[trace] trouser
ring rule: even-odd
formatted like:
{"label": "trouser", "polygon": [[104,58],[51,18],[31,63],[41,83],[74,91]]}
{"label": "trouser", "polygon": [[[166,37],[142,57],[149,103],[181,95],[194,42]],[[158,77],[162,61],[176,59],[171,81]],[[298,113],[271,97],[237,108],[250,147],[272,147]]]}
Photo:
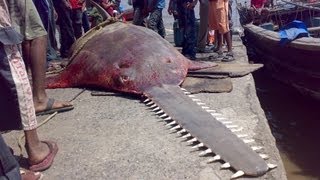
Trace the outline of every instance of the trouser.
{"label": "trouser", "polygon": [[77,39],[81,37],[82,35],[82,9],[80,8],[76,9],[72,9],[71,17],[72,21],[73,31],[74,29],[74,34]]}
{"label": "trouser", "polygon": [[199,14],[200,18],[200,24],[198,36],[198,40],[197,45],[198,49],[205,49],[207,42],[208,27],[209,5],[209,1],[207,0],[200,0],[200,10]]}
{"label": "trouser", "polygon": [[11,153],[8,147],[4,141],[1,135],[0,136],[0,180],[21,180],[20,171],[19,165],[12,154]]}
{"label": "trouser", "polygon": [[55,5],[55,9],[58,15],[58,23],[60,30],[60,45],[61,43],[60,51],[61,57],[65,58],[68,57],[69,53],[69,50],[71,46],[75,41],[75,37],[72,25],[71,14],[71,10],[64,7],[60,4],[55,3],[57,1],[54,1]]}
{"label": "trouser", "polygon": [[180,27],[182,27],[184,35],[183,44],[182,54],[187,55],[191,55],[189,56],[195,57],[196,53],[195,49],[196,45],[196,40],[195,21],[195,14],[193,9],[189,9],[185,8],[181,7],[183,8],[178,8],[179,12],[179,23]]}
{"label": "trouser", "polygon": [[89,31],[90,29],[90,25],[87,13],[87,11],[85,10],[82,15],[82,23],[84,31],[85,32]]}
{"label": "trouser", "polygon": [[134,12],[133,23],[134,25],[143,26],[143,17],[142,8],[140,7],[134,7]]}
{"label": "trouser", "polygon": [[161,36],[164,38],[166,34],[165,31],[162,15],[162,9],[157,9],[159,8],[155,9],[150,13],[148,25],[149,28],[156,32]]}

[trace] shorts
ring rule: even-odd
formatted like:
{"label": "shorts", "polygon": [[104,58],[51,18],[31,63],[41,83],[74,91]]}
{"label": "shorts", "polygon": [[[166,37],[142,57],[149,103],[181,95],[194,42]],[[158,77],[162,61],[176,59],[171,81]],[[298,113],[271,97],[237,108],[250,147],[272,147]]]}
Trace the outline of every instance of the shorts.
{"label": "shorts", "polygon": [[7,0],[9,10],[11,18],[12,26],[14,27],[16,31],[22,35],[23,35],[25,40],[32,40],[38,37],[44,36],[48,34],[47,33],[40,18],[39,14],[32,0]]}
{"label": "shorts", "polygon": [[214,1],[209,1],[209,26],[210,30],[218,30],[220,34],[224,34],[230,31],[229,25],[228,12],[229,7],[228,6],[228,0],[216,0]]}

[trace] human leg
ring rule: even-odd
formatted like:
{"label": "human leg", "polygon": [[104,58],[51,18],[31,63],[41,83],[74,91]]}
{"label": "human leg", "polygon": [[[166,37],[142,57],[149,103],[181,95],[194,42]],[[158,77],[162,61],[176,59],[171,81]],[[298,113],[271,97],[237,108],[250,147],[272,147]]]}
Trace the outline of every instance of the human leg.
{"label": "human leg", "polygon": [[163,20],[162,14],[162,10],[161,8],[160,14],[159,21],[157,26],[159,35],[164,38],[165,38],[166,34],[166,33]]}
{"label": "human leg", "polygon": [[135,7],[134,10],[133,24],[136,25],[143,26],[143,21],[142,8],[138,7]]}
{"label": "human leg", "polygon": [[72,24],[74,32],[74,34],[77,40],[79,38],[82,36],[82,12],[81,8],[77,9],[74,9],[73,8],[71,17],[72,21]]}
{"label": "human leg", "polygon": [[200,3],[200,13],[199,11],[200,17],[200,25],[198,34],[197,45],[198,50],[204,52],[206,47],[207,42],[208,28],[208,24],[209,8],[209,4],[208,0],[201,0]]}
{"label": "human leg", "polygon": [[184,43],[183,47],[185,54],[186,55],[193,60],[195,59],[196,52],[195,49],[196,45],[195,26],[195,17],[194,10],[192,9],[185,9],[185,19],[184,36]]}
{"label": "human leg", "polygon": [[90,30],[90,26],[88,17],[87,12],[88,11],[84,11],[82,14],[82,21],[84,32],[86,32]]}

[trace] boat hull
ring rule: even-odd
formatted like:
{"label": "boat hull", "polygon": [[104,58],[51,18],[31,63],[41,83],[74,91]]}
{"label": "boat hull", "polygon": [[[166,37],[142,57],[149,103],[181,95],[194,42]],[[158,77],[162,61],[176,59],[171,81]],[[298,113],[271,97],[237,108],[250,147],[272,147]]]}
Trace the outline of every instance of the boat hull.
{"label": "boat hull", "polygon": [[303,38],[295,40],[290,43],[283,46],[279,44],[280,40],[278,33],[268,30],[266,30],[258,26],[251,24],[243,25],[244,29],[244,44],[246,45],[249,55],[254,54],[256,60],[262,62],[269,71],[273,78],[274,78],[293,87],[302,93],[320,100],[320,38]]}

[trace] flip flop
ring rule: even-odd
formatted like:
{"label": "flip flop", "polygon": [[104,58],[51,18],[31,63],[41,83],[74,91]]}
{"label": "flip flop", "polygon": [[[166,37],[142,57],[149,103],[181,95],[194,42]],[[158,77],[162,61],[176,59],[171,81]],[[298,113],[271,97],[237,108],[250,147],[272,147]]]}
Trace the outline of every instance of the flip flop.
{"label": "flip flop", "polygon": [[55,100],[51,98],[49,98],[47,104],[46,108],[43,111],[37,112],[36,113],[37,116],[50,114],[56,112],[63,112],[68,111],[74,109],[74,106],[73,105],[69,106],[66,106],[58,108],[53,108],[53,103],[54,105]]}
{"label": "flip flop", "polygon": [[20,168],[20,175],[22,180],[41,180],[43,178],[43,174],[42,174],[39,172],[34,172],[24,169]]}
{"label": "flip flop", "polygon": [[56,143],[51,141],[42,141],[42,142],[47,144],[49,148],[50,151],[48,155],[40,162],[36,164],[33,164],[29,162],[30,165],[29,168],[31,171],[43,171],[47,169],[51,166],[56,155],[58,151],[58,147]]}
{"label": "flip flop", "polygon": [[234,56],[232,52],[230,52],[226,53],[226,54],[221,61],[226,62],[230,62],[235,60]]}

